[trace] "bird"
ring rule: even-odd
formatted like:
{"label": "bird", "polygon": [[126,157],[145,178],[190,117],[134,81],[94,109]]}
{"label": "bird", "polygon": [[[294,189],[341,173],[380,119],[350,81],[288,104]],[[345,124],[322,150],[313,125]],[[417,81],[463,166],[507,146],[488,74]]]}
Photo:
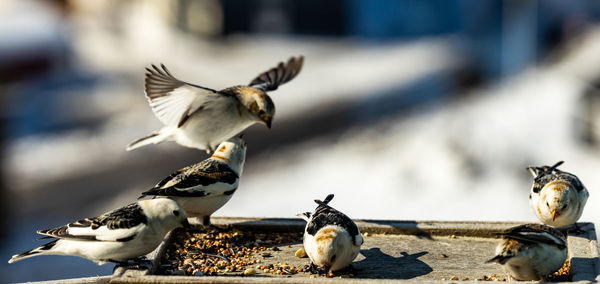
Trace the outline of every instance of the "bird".
{"label": "bird", "polygon": [[549,226],[541,224],[525,224],[511,228],[500,234],[504,238],[496,249],[496,255],[486,263],[495,262],[501,264],[511,280],[521,280],[528,281],[541,280],[546,281],[550,275],[560,269],[564,264],[567,258],[567,244],[564,235],[559,231]]}
{"label": "bird", "polygon": [[210,215],[216,211],[229,201],[237,189],[244,165],[247,146],[241,135],[221,143],[211,157],[193,165],[185,167],[176,171],[156,184],[153,188],[142,193],[140,197],[150,196],[168,198],[175,200],[180,204],[190,218],[200,218],[204,226],[210,225]]}
{"label": "bird", "polygon": [[285,65],[282,61],[276,66],[260,74],[247,85],[238,85],[226,88],[219,91],[179,80],[172,75],[165,65],[161,63],[160,68],[154,65],[146,69],[145,78],[145,95],[153,112],[165,126],[161,129],[134,141],[125,148],[128,151],[150,144],[155,144],[165,141],[174,141],[182,146],[204,150],[211,153],[219,143],[236,135],[248,127],[256,123],[264,124],[270,129],[275,113],[275,106],[267,92],[276,90],[279,86],[295,78],[303,66],[304,56],[290,57]]}
{"label": "bird", "polygon": [[94,261],[100,265],[110,262],[125,265],[130,260],[135,260],[151,252],[161,243],[168,232],[178,227],[190,227],[185,213],[175,201],[167,199],[158,199],[140,201],[92,218],[87,218],[56,228],[36,231],[39,235],[44,235],[43,239],[55,239],[50,242],[39,247],[12,256],[8,263],[13,263],[28,258],[41,255],[66,255],[82,257]]}
{"label": "bird", "polygon": [[556,169],[565,162],[560,161],[552,166],[532,167],[527,168],[534,178],[533,183],[529,197],[530,201],[530,205],[535,214],[542,223],[552,227],[574,225],[581,216],[589,195],[588,191],[576,175]]}
{"label": "bird", "polygon": [[356,224],[347,216],[341,212],[329,206],[328,203],[333,199],[334,195],[330,193],[323,201],[319,200],[313,200],[319,205],[313,213],[307,212],[296,215],[307,221],[303,237],[303,242],[304,248],[311,261],[311,270],[316,271],[320,273],[324,272],[328,276],[334,271],[340,270],[346,268],[356,258],[363,243],[363,238]]}

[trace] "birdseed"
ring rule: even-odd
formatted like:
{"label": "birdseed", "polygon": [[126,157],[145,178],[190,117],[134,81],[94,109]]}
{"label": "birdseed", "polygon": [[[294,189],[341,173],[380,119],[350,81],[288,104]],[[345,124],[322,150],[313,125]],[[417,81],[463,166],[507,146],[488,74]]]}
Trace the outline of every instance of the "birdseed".
{"label": "birdseed", "polygon": [[191,231],[178,230],[174,232],[173,241],[168,246],[160,261],[157,273],[164,275],[252,275],[256,273],[263,273],[275,275],[291,275],[304,272],[308,273],[308,265],[301,267],[292,266],[287,263],[262,263],[267,259],[271,259],[272,253],[282,250],[276,246],[282,246],[290,249],[292,244],[302,243],[302,233],[281,233],[271,234],[248,232],[244,232],[236,230],[223,231],[198,229]]}

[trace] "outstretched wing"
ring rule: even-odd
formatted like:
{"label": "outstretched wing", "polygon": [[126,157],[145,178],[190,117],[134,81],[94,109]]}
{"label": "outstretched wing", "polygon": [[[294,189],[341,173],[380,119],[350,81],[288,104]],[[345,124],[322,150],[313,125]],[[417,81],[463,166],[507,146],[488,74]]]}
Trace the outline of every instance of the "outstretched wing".
{"label": "outstretched wing", "polygon": [[129,205],[106,213],[97,217],[84,219],[56,228],[38,231],[39,234],[55,238],[101,241],[127,241],[133,239],[141,227],[148,223],[147,219],[138,203],[134,203]]}
{"label": "outstretched wing", "polygon": [[146,68],[145,81],[145,94],[153,111],[156,115],[165,125],[181,127],[193,114],[198,112],[205,108],[210,107],[212,102],[220,100],[231,100],[231,97],[212,89],[187,83],[176,79],[162,63],[160,68],[154,65],[150,68]]}
{"label": "outstretched wing", "polygon": [[176,196],[199,197],[213,194],[232,194],[237,187],[239,175],[234,171],[225,163],[214,160],[209,158],[195,165],[184,168],[172,174],[158,183],[154,188],[142,193],[142,196],[152,195],[155,196]]}
{"label": "outstretched wing", "polygon": [[272,91],[277,89],[279,85],[281,85],[295,78],[300,71],[303,65],[303,55],[298,57],[291,57],[286,63],[280,62],[277,66],[270,69],[260,74],[254,79],[253,79],[249,85],[252,87],[260,89],[264,91]]}

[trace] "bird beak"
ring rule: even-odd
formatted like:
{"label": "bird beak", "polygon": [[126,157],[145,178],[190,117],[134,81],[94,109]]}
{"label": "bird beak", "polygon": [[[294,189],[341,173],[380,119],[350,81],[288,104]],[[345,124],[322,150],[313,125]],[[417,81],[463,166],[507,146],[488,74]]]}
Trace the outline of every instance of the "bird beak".
{"label": "bird beak", "polygon": [[263,121],[268,128],[271,129],[272,119],[270,118],[265,118]]}
{"label": "bird beak", "polygon": [[324,267],[324,268],[326,272],[326,277],[329,278],[333,277],[334,275],[332,271],[331,270],[331,266],[329,265],[327,266]]}
{"label": "bird beak", "polygon": [[554,221],[559,214],[558,214],[556,210],[552,210],[551,212],[552,220]]}
{"label": "bird beak", "polygon": [[188,221],[186,217],[182,223],[183,228],[189,229],[190,227],[191,229],[191,225]]}

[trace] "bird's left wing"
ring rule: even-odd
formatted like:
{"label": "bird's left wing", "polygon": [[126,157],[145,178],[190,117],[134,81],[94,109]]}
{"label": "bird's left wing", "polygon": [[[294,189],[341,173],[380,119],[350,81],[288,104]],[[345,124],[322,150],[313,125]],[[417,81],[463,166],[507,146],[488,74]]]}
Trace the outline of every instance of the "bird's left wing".
{"label": "bird's left wing", "polygon": [[510,229],[502,234],[503,236],[525,242],[532,243],[543,243],[556,246],[563,249],[566,245],[566,243],[563,235],[557,230],[547,226],[539,224],[526,224],[519,226]]}
{"label": "bird's left wing", "polygon": [[150,68],[146,68],[145,81],[144,87],[146,96],[153,111],[156,115],[165,125],[181,127],[193,114],[203,109],[211,106],[214,101],[225,100],[232,100],[229,96],[212,89],[187,83],[175,78],[162,63],[160,68],[154,65]]}
{"label": "bird's left wing", "polygon": [[139,204],[135,203],[129,205],[93,218],[87,218],[56,228],[44,230],[39,230],[38,233],[49,237],[57,238],[98,241],[126,241],[132,239],[142,227],[148,223],[148,220]]}
{"label": "bird's left wing", "polygon": [[154,188],[142,193],[142,196],[152,195],[157,196],[178,196],[199,197],[214,194],[221,194],[227,191],[233,190],[237,186],[239,175],[226,164],[209,158],[195,165],[179,170],[157,184]]}
{"label": "bird's left wing", "polygon": [[249,86],[260,89],[264,91],[272,91],[277,89],[279,85],[281,85],[295,78],[300,71],[303,65],[303,55],[298,57],[291,57],[286,63],[280,62],[277,66],[270,69],[260,74],[254,79],[250,82]]}

